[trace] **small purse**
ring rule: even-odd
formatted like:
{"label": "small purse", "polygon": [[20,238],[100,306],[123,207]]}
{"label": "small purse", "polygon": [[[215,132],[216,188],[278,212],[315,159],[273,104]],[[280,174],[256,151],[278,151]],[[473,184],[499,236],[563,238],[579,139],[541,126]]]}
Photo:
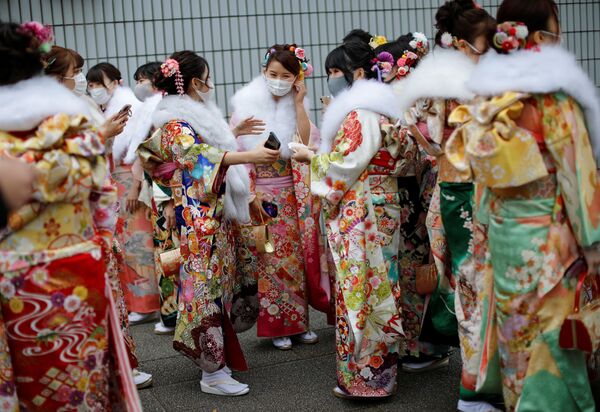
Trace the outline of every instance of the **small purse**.
{"label": "small purse", "polygon": [[181,264],[181,257],[180,248],[176,248],[160,253],[159,256],[160,264],[163,271],[165,277],[175,276],[179,275],[180,268]]}
{"label": "small purse", "polygon": [[418,294],[423,295],[429,295],[433,294],[436,290],[438,286],[438,274],[437,269],[434,263],[431,263],[422,265],[416,267],[416,290]]}
{"label": "small purse", "polygon": [[271,241],[270,234],[269,235],[268,225],[264,223],[264,220],[262,214],[260,214],[261,224],[259,225],[252,225],[251,228],[253,237],[255,241],[256,248],[259,253],[274,253],[274,247]]}
{"label": "small purse", "polygon": [[[595,275],[588,278],[587,274],[588,270],[588,266],[583,258],[579,258],[567,269],[566,277],[573,277],[578,276],[578,280],[576,289],[573,313],[567,316],[562,324],[559,336],[559,345],[562,349],[569,350],[579,350],[586,353],[594,353],[600,348],[600,299],[597,298],[599,289],[598,280],[599,276]],[[589,301],[585,306],[581,307],[581,295],[582,291],[589,292]],[[586,285],[586,279],[591,280]]]}

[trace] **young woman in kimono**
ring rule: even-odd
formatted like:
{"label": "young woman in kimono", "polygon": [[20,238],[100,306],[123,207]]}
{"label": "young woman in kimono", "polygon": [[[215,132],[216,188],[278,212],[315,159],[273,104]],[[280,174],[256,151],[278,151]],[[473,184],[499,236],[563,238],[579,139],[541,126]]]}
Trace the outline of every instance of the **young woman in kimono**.
{"label": "young woman in kimono", "polygon": [[494,280],[494,322],[484,328],[484,348],[497,340],[504,400],[507,410],[570,410],[591,411],[595,409],[583,351],[562,349],[559,345],[559,332],[566,317],[573,312],[579,273],[568,274],[568,268],[580,255],[586,259],[591,276],[598,276],[600,239],[600,186],[592,143],[598,155],[600,139],[600,106],[593,85],[571,54],[558,45],[561,35],[556,4],[551,0],[534,0],[524,3],[517,0],[505,0],[497,11],[498,29],[493,42],[502,54],[491,53],[482,58],[472,73],[468,86],[475,94],[486,98],[458,107],[451,115],[449,121],[461,125],[446,144],[446,156],[460,170],[471,171],[477,183],[489,188],[489,200],[479,208],[479,218],[488,225],[488,243]]}
{"label": "young woman in kimono", "polygon": [[[159,298],[154,266],[151,215],[151,208],[138,201],[144,178],[143,170],[139,167],[135,168],[122,162],[127,144],[122,134],[127,132],[128,127],[125,126],[124,132],[112,139],[108,139],[106,143],[110,157],[111,174],[117,185],[119,193],[119,219],[117,225],[117,236],[123,248],[125,256],[125,270],[120,274],[127,305],[130,312],[129,318],[131,325],[151,320],[159,307]],[[120,70],[109,63],[100,63],[90,68],[86,76],[88,83],[88,92],[101,109],[107,119],[119,112],[126,105],[131,105],[131,113],[137,111],[140,104],[131,89],[121,85],[122,81]],[[115,156],[115,144],[118,156]]]}
{"label": "young woman in kimono", "polygon": [[[98,130],[98,134],[102,141],[111,140],[122,132],[128,120],[128,115],[114,115],[106,120],[94,101],[83,95],[87,87],[87,81],[82,71],[85,60],[74,50],[53,45],[49,53],[44,55],[44,74],[51,76],[57,80],[87,103],[90,111],[90,121]],[[129,328],[128,312],[121,282],[120,275],[125,269],[125,259],[121,244],[117,238],[113,236],[111,244],[104,244],[105,252],[104,256],[114,300],[118,310],[121,327],[128,351],[130,363],[133,368],[134,380],[138,389],[145,388],[152,385],[152,375],[141,371],[137,369],[138,364],[135,342]],[[116,189],[116,184],[109,174],[110,185]],[[105,154],[108,164],[110,158]],[[118,207],[115,203],[115,212]],[[116,223],[112,230],[116,229]]]}
{"label": "young woman in kimono", "polygon": [[159,257],[162,252],[176,248],[179,244],[179,235],[175,223],[174,201],[170,187],[161,185],[159,180],[154,179],[150,172],[144,172],[142,162],[137,155],[137,150],[141,143],[149,138],[154,129],[152,122],[152,115],[158,104],[162,99],[162,93],[154,87],[153,80],[155,76],[160,70],[161,62],[150,62],[139,67],[134,74],[135,86],[134,93],[140,101],[128,122],[128,127],[119,135],[115,139],[113,146],[113,154],[116,159],[122,159],[122,165],[131,166],[132,172],[137,176],[142,176],[138,199],[128,199],[129,210],[136,210],[146,208],[151,210],[151,219],[153,228],[154,258],[154,267],[160,300],[159,321],[154,326],[154,332],[159,335],[166,334],[173,334],[177,316],[177,293],[179,285],[178,276],[173,274],[165,276]]}
{"label": "young woman in kimono", "polygon": [[43,67],[39,52],[49,50],[50,29],[34,21],[20,25],[0,23],[0,57],[7,66],[0,77],[0,103],[3,109],[0,115],[0,152],[33,166],[39,175],[31,190],[30,202],[10,215],[9,223],[0,235],[0,384],[0,407],[3,411],[32,410],[141,410],[113,296],[109,291],[105,262],[106,245],[111,245],[115,221],[116,189],[110,184],[103,143],[87,118],[89,112],[86,103],[49,76],[40,76]]}
{"label": "young woman in kimono", "polygon": [[378,72],[371,61],[376,57],[369,45],[357,42],[349,42],[333,50],[326,59],[329,89],[334,97],[325,114],[321,131],[322,141],[317,155],[307,149],[298,149],[294,156],[298,161],[311,161],[311,192],[321,199],[329,243],[337,271],[335,284],[336,310],[337,386],[334,390],[335,396],[361,398],[368,397],[379,398],[393,395],[396,390],[396,380],[402,332],[401,317],[396,288],[392,288],[397,273],[400,214],[397,180],[397,159],[402,159],[402,151],[406,146],[394,125],[398,115],[395,97],[390,87],[377,81]]}
{"label": "young woman in kimono", "polygon": [[180,247],[182,262],[180,278],[179,314],[175,331],[174,348],[193,360],[202,370],[201,391],[212,394],[232,396],[243,395],[249,391],[248,386],[240,383],[231,377],[228,365],[235,369],[243,369],[247,367],[226,310],[234,287],[235,255],[232,222],[243,223],[249,221],[249,178],[243,163],[270,164],[277,160],[280,152],[267,149],[258,144],[258,148],[244,152],[236,152],[237,142],[217,106],[211,99],[214,89],[207,61],[190,50],[175,53],[163,63],[154,85],[167,94],[158,105],[152,117],[154,126],[158,128],[143,147],[151,146],[162,162],[155,171],[166,173],[170,171],[181,180],[180,187],[173,187],[177,225],[180,230]]}
{"label": "young woman in kimono", "polygon": [[[313,72],[307,61],[304,50],[293,44],[271,46],[264,57],[262,74],[236,93],[232,99],[232,126],[244,119],[261,121],[262,130],[258,130],[258,135],[242,135],[237,139],[242,150],[248,150],[267,139],[272,131],[281,143],[281,158],[274,164],[251,167],[250,174],[254,194],[253,207],[260,216],[254,216],[253,224],[261,224],[261,220],[268,223],[268,228],[275,251],[271,253],[257,253],[259,315],[257,325],[257,336],[271,338],[275,347],[284,350],[292,348],[291,336],[301,343],[312,344],[318,341],[317,335],[309,329],[308,306],[310,293],[316,294],[317,290],[309,291],[308,277],[316,281],[312,284],[319,287],[321,274],[318,238],[318,212],[314,212],[309,189],[309,167],[291,160],[292,151],[287,145],[293,142],[313,146],[318,144],[318,132],[309,119],[304,79]],[[329,309],[329,300],[325,299],[324,307]],[[269,212],[264,210],[263,205],[271,208]]]}
{"label": "young woman in kimono", "polygon": [[[398,274],[394,280],[399,291],[399,304],[402,309],[402,318],[404,334],[402,341],[402,368],[408,372],[423,372],[447,366],[449,347],[439,342],[440,338],[431,332],[431,322],[427,312],[426,297],[419,294],[416,289],[416,274],[417,268],[429,262],[431,249],[427,229],[425,224],[437,174],[436,165],[410,134],[408,127],[401,127],[400,132],[403,137],[405,149],[398,175],[398,186],[401,211],[400,238],[398,256]],[[427,38],[419,33],[408,33],[391,42],[380,45],[375,50],[378,60],[386,59],[391,66],[389,72],[382,79],[389,84],[400,99],[407,77],[417,66],[421,58],[428,50]]]}
{"label": "young woman in kimono", "polygon": [[[445,3],[436,13],[436,49],[425,57],[402,85],[402,92],[399,96],[402,111],[409,112],[405,119],[406,126],[429,156],[434,156],[438,171],[435,193],[430,204],[428,219],[439,277],[444,276],[446,267],[451,268],[450,282],[453,293],[446,303],[456,315],[463,365],[458,409],[462,411],[478,410],[482,408],[495,409],[487,401],[501,401],[499,382],[482,388],[484,382],[477,383],[480,356],[481,306],[479,302],[489,294],[492,280],[491,272],[478,270],[482,268],[475,260],[476,247],[480,256],[485,254],[485,230],[473,216],[474,189],[470,173],[457,171],[447,160],[444,154],[444,145],[454,129],[447,123],[448,115],[458,104],[472,101],[475,96],[466,88],[466,83],[480,56],[487,51],[496,30],[495,20],[484,10],[476,7],[471,0],[453,0]],[[434,307],[432,313],[434,326],[442,321]],[[450,253],[446,262],[441,243]],[[430,305],[436,301],[432,295]],[[478,394],[477,385],[481,388]]]}

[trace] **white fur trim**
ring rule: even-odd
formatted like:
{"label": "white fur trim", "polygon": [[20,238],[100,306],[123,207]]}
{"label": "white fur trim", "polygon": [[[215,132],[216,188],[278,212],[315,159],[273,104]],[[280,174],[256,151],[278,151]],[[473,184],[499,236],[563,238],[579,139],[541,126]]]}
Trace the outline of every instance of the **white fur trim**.
{"label": "white fur trim", "polygon": [[467,56],[455,50],[436,48],[421,61],[415,70],[408,75],[405,79],[398,82],[396,88],[400,112],[406,112],[419,100],[424,98],[439,99],[455,99],[463,101],[474,99],[474,94],[465,86],[470,77],[475,65]]}
{"label": "white fur trim", "polygon": [[353,111],[359,109],[368,110],[395,119],[399,119],[401,113],[398,109],[397,98],[393,91],[391,86],[372,80],[356,80],[349,89],[341,93],[335,98],[331,102],[324,115],[321,128],[321,141],[319,153],[326,153],[330,152],[335,137],[341,125],[348,114]]}
{"label": "white fur trim", "polygon": [[582,106],[592,145],[597,159],[600,159],[600,103],[596,87],[580,66],[573,54],[558,46],[543,46],[540,51],[521,50],[507,55],[502,55],[492,52],[486,54],[477,65],[467,86],[477,95],[486,96],[499,95],[508,91],[543,94],[562,91],[572,97]]}
{"label": "white fur trim", "polygon": [[85,102],[68,89],[49,76],[37,76],[30,79],[24,80],[12,85],[0,86],[0,130],[9,131],[24,131],[33,129],[45,119],[56,114],[79,115],[84,115],[89,118],[91,113]]}
{"label": "white fur trim", "polygon": [[[235,118],[240,121],[252,116],[266,123],[265,131],[260,135],[239,136],[238,141],[242,150],[252,150],[262,141],[266,140],[270,132],[274,132],[281,142],[281,157],[290,160],[292,153],[287,144],[292,142],[297,131],[297,120],[293,91],[276,101],[268,89],[264,77],[260,75],[254,79],[247,85],[235,93],[231,101],[231,108]],[[308,99],[304,99],[305,111],[309,112]]]}
{"label": "white fur trim", "polygon": [[[186,95],[180,96],[170,95],[163,98],[158,104],[152,116],[154,127],[161,127],[166,123],[173,120],[178,120],[188,122],[206,144],[227,151],[237,151],[237,143],[235,138],[218,107],[212,102],[203,103],[195,101]],[[250,220],[248,203],[250,194],[250,183],[247,171],[244,165],[229,166],[226,177],[226,191],[224,203],[224,214],[227,219],[245,223]]]}
{"label": "white fur trim", "polygon": [[116,138],[113,147],[113,155],[116,162],[122,161],[126,164],[132,164],[137,158],[136,150],[141,143],[148,138],[148,135],[153,128],[152,119],[152,115],[162,97],[162,93],[158,93],[148,98],[137,106],[131,117],[128,121],[127,126],[123,132]]}
{"label": "white fur trim", "polygon": [[112,149],[112,153],[115,164],[119,164],[127,151],[132,137],[136,132],[132,130],[135,126],[131,125],[131,120],[137,111],[141,103],[135,96],[131,89],[123,86],[117,86],[106,106],[104,113],[105,118],[107,119],[116,114],[127,104],[131,105],[132,116],[127,123],[122,133],[116,136],[113,141]]}

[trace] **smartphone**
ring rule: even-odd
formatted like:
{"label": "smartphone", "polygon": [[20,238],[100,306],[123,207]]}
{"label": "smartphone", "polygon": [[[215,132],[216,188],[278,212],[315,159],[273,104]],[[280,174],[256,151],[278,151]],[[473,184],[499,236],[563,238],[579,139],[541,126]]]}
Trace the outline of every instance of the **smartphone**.
{"label": "smartphone", "polygon": [[131,110],[131,104],[127,104],[119,111],[118,116],[119,117],[121,117],[126,115],[130,116],[132,115]]}
{"label": "smartphone", "polygon": [[264,145],[264,147],[265,147],[272,150],[279,150],[281,146],[281,142],[280,141],[273,132],[270,132],[269,136],[267,140]]}
{"label": "smartphone", "polygon": [[272,218],[276,218],[278,215],[278,209],[277,205],[271,202],[263,201],[262,202],[262,206],[266,213]]}

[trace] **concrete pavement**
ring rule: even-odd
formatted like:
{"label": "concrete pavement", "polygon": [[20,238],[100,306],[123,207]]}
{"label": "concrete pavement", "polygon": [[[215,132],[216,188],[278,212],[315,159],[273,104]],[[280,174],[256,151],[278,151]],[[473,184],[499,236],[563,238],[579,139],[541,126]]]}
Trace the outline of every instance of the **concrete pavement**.
{"label": "concrete pavement", "polygon": [[257,339],[255,328],[239,335],[250,369],[246,372],[233,374],[241,381],[250,385],[250,394],[234,398],[207,395],[201,392],[199,382],[201,373],[193,363],[172,349],[171,336],[157,336],[152,332],[153,323],[131,327],[137,344],[141,370],[153,374],[154,384],[150,389],[139,390],[145,412],[206,411],[326,411],[357,410],[392,411],[456,411],[460,365],[458,350],[452,357],[450,367],[422,375],[400,373],[399,392],[394,398],[381,402],[360,402],[343,400],[334,397],[331,392],[336,383],[335,376],[335,330],[326,324],[325,317],[319,313],[311,311],[311,326],[321,338],[317,345],[295,345],[291,351],[280,351],[274,348],[269,340]]}

